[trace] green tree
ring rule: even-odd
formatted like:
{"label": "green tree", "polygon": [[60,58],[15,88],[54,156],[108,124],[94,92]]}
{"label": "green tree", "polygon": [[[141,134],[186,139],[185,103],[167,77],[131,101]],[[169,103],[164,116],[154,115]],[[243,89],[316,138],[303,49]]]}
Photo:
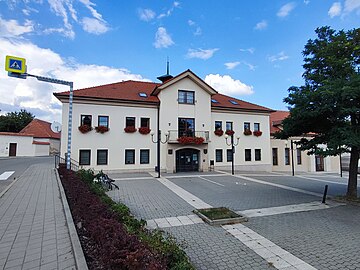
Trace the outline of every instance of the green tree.
{"label": "green tree", "polygon": [[[299,144],[303,150],[309,150],[309,154],[336,155],[346,152],[351,152],[347,194],[348,198],[357,198],[357,175],[360,145],[360,74],[359,70],[360,58],[360,29],[337,32],[329,27],[316,28],[317,39],[309,39],[303,51],[304,61],[304,70],[303,77],[306,83],[299,87],[289,87],[289,95],[283,100],[289,105],[290,115],[283,123],[284,130],[277,135],[278,138],[286,138],[309,133],[313,135],[310,139],[302,139]],[[324,150],[317,146],[321,144],[327,145]]]}
{"label": "green tree", "polygon": [[22,109],[18,112],[11,112],[0,116],[0,132],[18,132],[20,131],[33,120],[35,116],[31,113],[23,109]]}

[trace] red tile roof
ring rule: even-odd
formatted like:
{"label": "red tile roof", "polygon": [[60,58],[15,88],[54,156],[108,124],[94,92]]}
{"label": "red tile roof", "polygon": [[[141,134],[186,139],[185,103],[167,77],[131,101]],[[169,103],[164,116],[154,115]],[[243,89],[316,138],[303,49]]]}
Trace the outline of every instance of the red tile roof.
{"label": "red tile roof", "polygon": [[60,139],[61,135],[60,133],[54,133],[51,129],[51,123],[41,120],[37,119],[33,119],[28,125],[19,132],[19,134],[28,135],[30,135],[36,138],[45,138]]}
{"label": "red tile roof", "polygon": [[289,111],[275,111],[270,114],[270,134],[274,134],[276,132],[281,130],[279,126],[281,126],[283,120],[289,116]]}
{"label": "red tile roof", "polygon": [[215,108],[235,109],[240,110],[253,110],[260,111],[270,112],[274,111],[270,109],[265,107],[248,102],[241,100],[228,96],[221,94],[214,94],[216,95],[212,95],[211,99],[218,102],[212,102],[212,107]]}
{"label": "red tile roof", "polygon": [[31,134],[23,134],[12,132],[0,132],[0,136],[20,136],[29,137],[33,137],[33,135]]}

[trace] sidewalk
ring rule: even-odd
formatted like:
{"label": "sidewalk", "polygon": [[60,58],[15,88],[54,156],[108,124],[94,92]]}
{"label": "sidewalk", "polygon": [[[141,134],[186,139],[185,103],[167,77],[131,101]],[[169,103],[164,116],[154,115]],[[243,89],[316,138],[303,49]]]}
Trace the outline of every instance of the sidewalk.
{"label": "sidewalk", "polygon": [[29,167],[0,199],[0,269],[76,269],[76,265],[72,247],[71,241],[55,172],[52,166],[47,164],[37,164]]}

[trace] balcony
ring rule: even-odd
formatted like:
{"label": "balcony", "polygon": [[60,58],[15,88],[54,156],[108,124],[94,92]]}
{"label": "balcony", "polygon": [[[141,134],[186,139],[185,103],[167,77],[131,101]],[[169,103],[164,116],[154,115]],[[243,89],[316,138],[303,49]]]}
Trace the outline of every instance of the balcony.
{"label": "balcony", "polygon": [[209,131],[194,131],[180,132],[177,130],[169,130],[169,136],[168,143],[174,143],[178,144],[179,143],[178,138],[181,137],[188,137],[193,138],[200,137],[204,139],[203,143],[208,143],[209,141]]}

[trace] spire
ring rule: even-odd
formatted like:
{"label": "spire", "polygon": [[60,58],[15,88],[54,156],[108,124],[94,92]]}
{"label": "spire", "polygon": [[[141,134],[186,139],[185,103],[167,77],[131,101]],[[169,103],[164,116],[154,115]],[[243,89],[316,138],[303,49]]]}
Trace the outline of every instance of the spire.
{"label": "spire", "polygon": [[172,78],[174,77],[171,74],[170,76],[169,69],[169,57],[167,57],[167,65],[166,74],[158,77],[156,78],[159,79],[163,83],[171,79]]}

